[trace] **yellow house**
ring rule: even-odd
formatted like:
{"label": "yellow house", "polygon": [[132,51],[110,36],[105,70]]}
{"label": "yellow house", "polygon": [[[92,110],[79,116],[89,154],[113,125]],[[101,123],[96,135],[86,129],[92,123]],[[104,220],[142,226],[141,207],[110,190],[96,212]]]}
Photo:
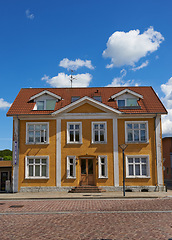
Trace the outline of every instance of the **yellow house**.
{"label": "yellow house", "polygon": [[[161,114],[167,114],[166,110],[152,88],[153,87],[98,87],[96,88],[48,88],[44,89],[38,88],[22,89],[19,93],[7,114],[13,117],[13,175],[12,179],[13,187],[13,192],[24,191],[67,191],[76,186],[97,186],[109,191],[118,191],[122,190],[123,184],[123,167],[125,168],[125,179],[126,189],[133,191],[139,191],[143,190],[154,191],[160,191],[164,189],[162,155]],[[125,156],[125,165],[123,166],[123,156],[120,146],[126,143]]]}

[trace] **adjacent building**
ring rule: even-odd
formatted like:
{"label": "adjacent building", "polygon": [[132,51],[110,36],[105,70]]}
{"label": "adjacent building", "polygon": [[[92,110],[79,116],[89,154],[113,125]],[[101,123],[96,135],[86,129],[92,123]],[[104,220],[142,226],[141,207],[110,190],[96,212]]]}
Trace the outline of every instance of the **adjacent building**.
{"label": "adjacent building", "polygon": [[166,137],[162,139],[163,149],[163,156],[164,172],[164,179],[167,180],[172,180],[172,137]]}
{"label": "adjacent building", "polygon": [[154,91],[151,87],[98,87],[94,88],[37,88],[21,89],[15,100],[6,115],[13,117],[13,175],[12,173],[13,192],[24,191],[57,191],[70,190],[72,187],[86,185],[101,186],[104,190],[115,191],[122,190],[123,182],[123,160],[122,151],[119,146],[123,144],[128,144],[125,150],[126,184],[126,188],[135,191],[139,191],[143,190],[154,191],[164,190],[162,148],[161,119],[161,114],[168,114],[165,108]]}

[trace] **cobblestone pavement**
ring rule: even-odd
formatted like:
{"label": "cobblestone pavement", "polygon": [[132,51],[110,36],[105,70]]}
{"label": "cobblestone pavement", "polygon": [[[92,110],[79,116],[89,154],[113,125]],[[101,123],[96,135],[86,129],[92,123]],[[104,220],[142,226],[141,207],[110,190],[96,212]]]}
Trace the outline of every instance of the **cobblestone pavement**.
{"label": "cobblestone pavement", "polygon": [[165,240],[172,239],[172,198],[166,198],[162,199],[146,199],[106,200],[32,200],[0,201],[0,240],[31,239],[35,240],[52,239],[71,239],[94,240],[117,239],[121,240],[126,239],[137,239],[154,240],[158,239]]}

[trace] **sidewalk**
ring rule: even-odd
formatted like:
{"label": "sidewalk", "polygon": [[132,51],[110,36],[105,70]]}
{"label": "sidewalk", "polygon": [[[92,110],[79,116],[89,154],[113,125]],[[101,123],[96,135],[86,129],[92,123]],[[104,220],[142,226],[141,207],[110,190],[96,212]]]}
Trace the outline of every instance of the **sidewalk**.
{"label": "sidewalk", "polygon": [[25,193],[21,192],[17,193],[0,193],[0,200],[29,200],[54,199],[125,199],[130,198],[128,199],[141,198],[162,198],[171,197],[172,199],[172,190],[168,190],[167,192],[127,192],[125,193],[125,197],[123,197],[123,192],[113,192],[93,193],[77,193],[57,192],[29,192]]}

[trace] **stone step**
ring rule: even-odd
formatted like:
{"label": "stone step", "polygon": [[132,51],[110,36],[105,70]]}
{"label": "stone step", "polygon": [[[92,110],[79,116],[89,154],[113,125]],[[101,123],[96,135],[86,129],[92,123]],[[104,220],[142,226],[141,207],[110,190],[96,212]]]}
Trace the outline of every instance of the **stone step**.
{"label": "stone step", "polygon": [[104,192],[106,191],[96,186],[78,186],[73,188],[68,192],[71,193],[99,193]]}

